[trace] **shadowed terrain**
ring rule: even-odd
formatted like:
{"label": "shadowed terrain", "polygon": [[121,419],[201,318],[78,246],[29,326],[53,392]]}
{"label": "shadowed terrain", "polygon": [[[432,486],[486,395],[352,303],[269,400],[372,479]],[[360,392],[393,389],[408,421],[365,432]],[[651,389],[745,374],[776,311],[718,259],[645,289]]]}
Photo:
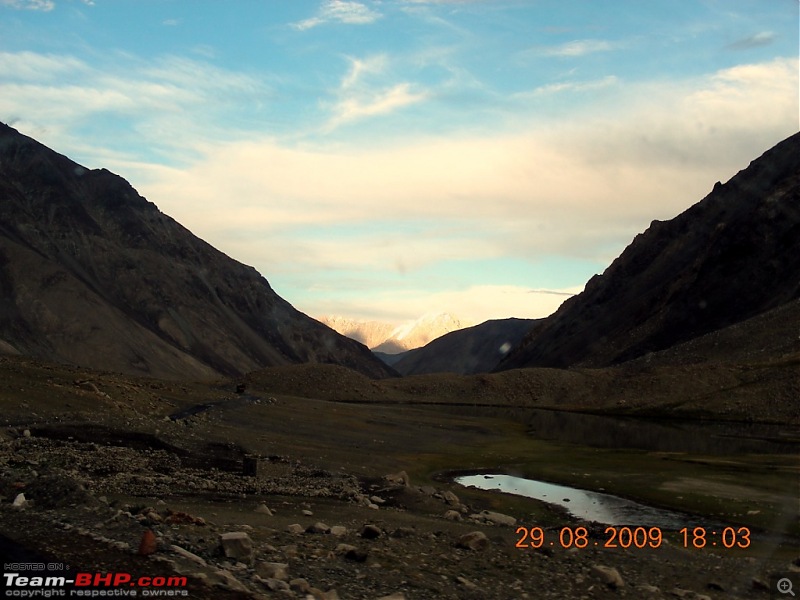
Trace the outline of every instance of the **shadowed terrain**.
{"label": "shadowed terrain", "polygon": [[725,184],[717,183],[708,196],[672,220],[651,223],[602,274],[591,279],[581,294],[569,299],[500,363],[499,370],[526,367],[608,366],[643,356],[737,323],[800,297],[800,134],[793,135],[759,157]]}
{"label": "shadowed terrain", "polygon": [[205,243],[143,198],[123,179],[105,170],[89,170],[0,123],[0,340],[1,350],[122,372],[177,378],[195,378],[242,373],[265,366],[305,362],[339,363],[376,378],[393,374],[362,345],[344,337],[303,314],[279,297],[257,271],[232,259]]}

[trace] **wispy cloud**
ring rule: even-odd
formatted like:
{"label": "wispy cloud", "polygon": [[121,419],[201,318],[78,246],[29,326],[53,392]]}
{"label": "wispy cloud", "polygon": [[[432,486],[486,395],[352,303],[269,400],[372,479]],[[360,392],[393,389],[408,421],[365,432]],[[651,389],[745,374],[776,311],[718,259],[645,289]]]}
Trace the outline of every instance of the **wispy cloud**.
{"label": "wispy cloud", "polygon": [[342,79],[335,93],[338,98],[332,107],[333,115],[324,128],[329,132],[343,124],[369,117],[391,113],[404,107],[424,101],[428,96],[427,92],[413,90],[414,86],[408,82],[372,85],[368,80],[369,76],[384,75],[390,62],[386,55],[381,54],[362,59],[350,58],[351,67]]}
{"label": "wispy cloud", "polygon": [[0,52],[0,77],[6,80],[46,81],[56,77],[75,76],[81,73],[85,73],[90,70],[89,66],[81,60],[71,56],[38,53],[26,51],[20,52]]}
{"label": "wispy cloud", "polygon": [[361,79],[364,74],[377,74],[381,73],[385,70],[388,63],[387,57],[384,53],[363,59],[351,58],[351,67],[349,72],[342,80],[340,86],[340,90],[347,90],[354,87]]}
{"label": "wispy cloud", "polygon": [[370,24],[378,19],[383,15],[360,2],[345,0],[327,0],[322,4],[316,16],[292,24],[297,29],[303,31],[328,23],[338,23],[356,25]]}
{"label": "wispy cloud", "polygon": [[531,92],[525,92],[520,94],[516,94],[515,97],[522,97],[539,96],[555,94],[567,92],[581,92],[592,91],[613,86],[619,83],[618,77],[613,76],[607,76],[598,80],[576,82],[576,81],[561,82],[549,84],[537,87]]}
{"label": "wispy cloud", "polygon": [[570,57],[578,57],[594,53],[611,51],[617,48],[618,44],[607,40],[589,39],[576,40],[557,46],[545,48],[542,53],[547,56]]}
{"label": "wispy cloud", "polygon": [[[726,180],[756,155],[796,130],[798,61],[791,59],[737,67],[702,78],[628,86],[613,108],[571,115],[569,120],[544,126],[519,124],[516,131],[483,136],[445,136],[371,148],[292,148],[268,138],[209,145],[203,158],[189,168],[139,174],[142,190],[165,210],[213,244],[262,270],[291,279],[298,289],[310,289],[317,278],[312,263],[319,259],[334,272],[373,272],[412,273],[430,263],[457,257],[572,257],[576,260],[610,260],[654,218],[670,218],[706,195],[716,180]],[[401,230],[409,222],[430,224],[410,235],[348,235],[327,243],[316,234],[302,235],[304,227],[314,231],[359,223],[368,229],[377,217]],[[416,299],[405,304],[398,296],[381,309],[401,317],[414,317]],[[445,236],[436,223],[459,224]]]}
{"label": "wispy cloud", "polygon": [[0,0],[0,5],[6,6],[11,8],[25,10],[38,10],[47,12],[53,10],[56,6],[54,0]]}
{"label": "wispy cloud", "polygon": [[728,45],[727,48],[731,50],[746,50],[769,45],[775,41],[777,37],[775,33],[768,31],[764,31],[738,40]]}
{"label": "wispy cloud", "polygon": [[424,101],[429,95],[424,92],[413,92],[409,83],[400,83],[389,88],[365,95],[345,97],[335,105],[333,118],[328,123],[327,128],[331,130],[343,124],[368,117],[387,114],[404,107]]}
{"label": "wispy cloud", "polygon": [[[340,315],[353,318],[397,322],[431,312],[449,313],[459,317],[479,322],[491,319],[505,318],[511,315],[532,318],[544,317],[555,311],[566,298],[582,291],[582,286],[565,290],[534,290],[522,286],[502,285],[473,285],[431,294],[429,290],[404,287],[398,289],[390,288],[382,292],[373,293],[366,301],[356,296],[337,300],[335,288],[320,289],[320,298],[315,304],[319,311],[313,316]],[[398,304],[406,308],[398,313]]]}
{"label": "wispy cloud", "polygon": [[[130,124],[113,135],[106,147],[128,147],[129,154],[145,146],[154,150],[183,147],[183,151],[173,154],[174,159],[197,145],[199,140],[208,139],[219,125],[217,117],[233,104],[246,100],[261,101],[269,95],[269,89],[263,82],[248,75],[223,70],[207,62],[167,56],[148,63],[129,57],[117,57],[105,68],[101,61],[90,65],[69,55],[61,56],[28,52],[10,53],[0,53],[0,119],[14,120],[30,131],[45,131],[42,141],[51,145],[61,143],[59,136],[70,130],[72,140],[80,139],[80,131],[108,115],[124,115]],[[83,160],[89,159],[90,166],[100,166],[91,158],[102,151],[87,144]],[[226,133],[236,135],[229,125]]]}

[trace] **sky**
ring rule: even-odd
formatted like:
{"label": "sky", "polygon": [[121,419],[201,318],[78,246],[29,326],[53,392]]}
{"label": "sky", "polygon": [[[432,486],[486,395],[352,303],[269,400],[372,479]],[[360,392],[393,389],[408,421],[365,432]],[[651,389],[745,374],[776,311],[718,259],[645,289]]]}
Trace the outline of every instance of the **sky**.
{"label": "sky", "polygon": [[428,313],[447,312],[476,323],[492,318],[545,316],[609,264],[652,221],[673,218],[800,127],[798,92],[798,0],[235,0],[0,0],[0,120],[90,168],[106,168],[122,176],[161,210],[228,255],[259,270],[276,292],[306,314],[400,323]]}

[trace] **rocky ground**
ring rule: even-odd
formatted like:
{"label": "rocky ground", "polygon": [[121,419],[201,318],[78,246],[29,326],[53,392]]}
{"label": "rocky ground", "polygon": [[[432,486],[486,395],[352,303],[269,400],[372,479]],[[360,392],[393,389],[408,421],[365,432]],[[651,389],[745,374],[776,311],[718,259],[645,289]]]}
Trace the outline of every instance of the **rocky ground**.
{"label": "rocky ground", "polygon": [[[373,479],[323,470],[286,456],[262,460],[256,476],[245,476],[240,469],[183,467],[192,457],[165,450],[33,436],[22,430],[0,444],[1,488],[0,519],[4,535],[28,548],[83,570],[125,570],[151,576],[163,571],[186,575],[191,579],[191,597],[384,598],[766,598],[770,573],[791,568],[786,560],[683,550],[675,538],[659,549],[613,550],[592,545],[602,538],[602,528],[590,526],[589,548],[565,549],[558,544],[537,550],[516,548],[518,523],[495,512],[464,504],[451,490],[410,484],[403,475]],[[153,552],[139,548],[147,530],[155,533]],[[226,456],[209,457],[209,463],[224,464]],[[556,527],[547,532],[557,539]]]}
{"label": "rocky ground", "polygon": [[[446,480],[426,477],[436,465],[472,459],[487,467],[500,460],[509,425],[489,419],[402,407],[339,403],[254,392],[235,395],[234,386],[145,381],[16,359],[0,362],[0,552],[7,561],[60,562],[85,572],[129,572],[138,576],[185,575],[191,598],[550,598],[739,599],[768,598],[771,576],[798,571],[796,542],[785,537],[780,545],[763,539],[746,550],[684,549],[676,532],[665,532],[661,548],[605,549],[604,527],[577,521],[542,504],[460,487]],[[517,548],[519,527],[543,526],[548,542],[541,548]],[[561,548],[557,535],[563,526],[589,529],[586,548]],[[245,458],[258,455],[256,474],[245,474]],[[521,452],[518,440],[508,451]],[[142,541],[150,530],[153,542]]]}

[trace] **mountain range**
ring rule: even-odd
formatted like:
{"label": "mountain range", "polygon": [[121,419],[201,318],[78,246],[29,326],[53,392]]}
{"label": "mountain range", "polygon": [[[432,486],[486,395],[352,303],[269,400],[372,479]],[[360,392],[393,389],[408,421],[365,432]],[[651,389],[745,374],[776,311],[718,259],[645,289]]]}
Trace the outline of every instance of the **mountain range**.
{"label": "mountain range", "polygon": [[363,346],[299,312],[277,294],[254,268],[241,264],[201,240],[136,192],[126,180],[104,169],[90,170],[0,123],[0,347],[2,351],[119,372],[169,378],[202,378],[237,375],[267,366],[311,362],[341,364],[374,378],[390,376],[395,373]]}
{"label": "mountain range", "polygon": [[[401,326],[326,318],[330,327],[299,312],[273,291],[264,276],[213,248],[140,196],[124,179],[104,169],[88,169],[0,123],[0,352],[136,375],[178,379],[204,379],[245,374],[268,367],[310,363],[340,365],[372,378],[447,372],[465,374],[533,368],[593,368],[624,364],[628,370],[709,362],[779,364],[781,374],[797,361],[800,308],[800,133],[771,148],[724,184],[718,182],[704,199],[669,221],[653,221],[602,274],[591,278],[583,292],[567,300],[553,315],[541,320],[505,319],[476,326],[450,315],[431,314]],[[395,369],[376,357],[366,346],[390,354]],[[340,333],[365,341],[367,346]]]}
{"label": "mountain range", "polygon": [[[365,344],[373,351],[382,355],[394,355],[423,346],[442,335],[474,325],[474,322],[446,313],[427,313],[417,319],[394,325],[385,322],[356,320],[337,316],[321,317],[320,321],[342,334]],[[388,362],[394,362],[389,356]]]}
{"label": "mountain range", "polygon": [[431,341],[423,347],[409,350],[397,356],[397,360],[388,363],[402,375],[414,375],[440,373],[474,374],[490,372],[506,354],[521,341],[523,337],[542,323],[543,319],[524,319],[510,318],[489,321],[445,334]]}

